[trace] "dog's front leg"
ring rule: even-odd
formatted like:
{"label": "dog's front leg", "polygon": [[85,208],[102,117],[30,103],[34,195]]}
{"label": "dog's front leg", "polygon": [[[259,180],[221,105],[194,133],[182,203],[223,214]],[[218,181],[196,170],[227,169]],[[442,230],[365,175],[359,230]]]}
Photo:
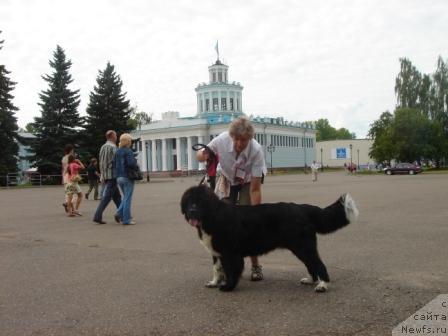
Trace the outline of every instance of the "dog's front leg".
{"label": "dog's front leg", "polygon": [[209,288],[215,288],[217,287],[225,282],[225,274],[224,274],[220,258],[218,257],[213,256],[213,277],[211,281],[207,282],[206,287]]}
{"label": "dog's front leg", "polygon": [[244,267],[244,261],[243,257],[236,255],[224,255],[220,257],[222,266],[226,279],[225,284],[220,285],[219,288],[222,291],[232,291],[237,285],[243,271]]}

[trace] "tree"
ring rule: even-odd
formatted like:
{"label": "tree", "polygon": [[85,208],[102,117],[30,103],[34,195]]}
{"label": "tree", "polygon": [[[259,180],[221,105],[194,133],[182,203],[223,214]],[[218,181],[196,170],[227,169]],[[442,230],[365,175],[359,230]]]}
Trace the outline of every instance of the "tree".
{"label": "tree", "polygon": [[122,93],[122,82],[119,75],[116,74],[114,67],[108,62],[104,71],[100,70],[96,80],[96,85],[90,95],[90,100],[87,109],[87,116],[85,119],[84,143],[85,155],[92,157],[97,157],[100,148],[105,141],[105,133],[109,130],[114,130],[119,134],[125,133],[130,131],[134,128],[129,122],[132,110],[129,107],[129,100],[126,99],[126,93]]}
{"label": "tree", "polygon": [[420,73],[408,58],[400,58],[400,71],[396,79],[395,89],[395,93],[397,97],[397,107],[406,108],[413,108],[417,107],[418,99],[422,77]]}
{"label": "tree", "polygon": [[132,128],[132,129],[136,129],[141,130],[141,126],[147,124],[151,123],[152,119],[152,114],[149,114],[143,111],[138,111],[138,109],[137,105],[130,107],[130,109],[131,113],[129,122]]}
{"label": "tree", "polygon": [[36,129],[34,125],[34,123],[28,123],[25,127],[25,131],[29,133],[34,134],[36,133]]}
{"label": "tree", "polygon": [[343,139],[355,139],[356,137],[355,133],[350,133],[347,129],[343,128],[338,129],[338,130],[331,126],[328,119],[320,119],[315,122],[316,130],[317,130],[316,141],[321,141]]}
{"label": "tree", "polygon": [[368,134],[368,137],[374,140],[372,147],[369,154],[375,161],[380,162],[390,162],[394,157],[394,151],[393,144],[391,138],[391,127],[393,120],[393,115],[388,111],[384,111],[380,116],[380,118],[370,125],[371,127]]}
{"label": "tree", "polygon": [[394,147],[395,158],[401,162],[412,162],[416,161],[420,162],[422,158],[432,152],[431,144],[429,142],[429,135],[431,131],[431,127],[429,119],[424,116],[419,110],[408,108],[400,108],[395,111],[393,121],[391,125],[391,141]]}
{"label": "tree", "polygon": [[50,75],[45,75],[41,77],[48,83],[48,89],[39,94],[40,99],[41,117],[36,117],[33,125],[36,131],[36,140],[31,147],[34,154],[32,158],[40,173],[43,174],[60,174],[61,170],[61,158],[63,154],[63,149],[66,144],[75,144],[79,142],[78,133],[81,126],[81,119],[77,110],[80,102],[79,95],[79,90],[72,91],[68,87],[73,81],[69,71],[72,64],[70,60],[67,60],[64,50],[58,45],[53,54],[53,60],[48,61],[54,72]]}
{"label": "tree", "polygon": [[[11,95],[16,83],[12,81],[8,76],[10,73],[3,64],[0,64],[0,145],[0,176],[4,176],[8,174],[17,172],[17,165],[18,145],[17,141],[18,137],[18,129],[17,120],[14,113],[19,110],[13,103],[12,101],[14,97]],[[3,40],[0,40],[0,51],[2,48]]]}

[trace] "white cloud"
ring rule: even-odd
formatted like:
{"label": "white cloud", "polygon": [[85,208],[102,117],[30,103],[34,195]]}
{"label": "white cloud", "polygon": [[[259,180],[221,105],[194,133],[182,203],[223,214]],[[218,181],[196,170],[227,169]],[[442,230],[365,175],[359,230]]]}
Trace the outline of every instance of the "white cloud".
{"label": "white cloud", "polygon": [[73,89],[81,89],[82,99],[80,113],[84,111],[98,72],[110,61],[122,79],[130,100],[144,110],[158,116],[166,110],[179,110],[183,116],[196,114],[196,99],[194,89],[198,83],[208,81],[207,67],[215,60],[214,44],[219,38],[221,59],[230,66],[230,80],[240,81],[243,86],[243,108],[247,114],[277,116],[299,121],[326,118],[336,127],[345,127],[359,136],[365,136],[371,123],[384,111],[394,107],[394,80],[399,68],[398,58],[409,57],[421,72],[433,72],[438,55],[448,56],[445,34],[448,26],[444,13],[448,12],[448,3],[443,0],[425,1],[409,0],[391,1],[346,1],[316,2],[288,0],[238,1],[181,0],[176,2],[159,0],[143,1],[103,0],[99,1],[3,0],[0,5],[1,38],[5,40],[4,47],[0,52],[2,62],[11,72],[11,78],[17,82],[14,102],[21,109],[18,114],[19,124],[23,126],[38,114],[38,93],[47,87],[41,76],[50,72],[48,63],[57,44],[61,45],[72,62]]}

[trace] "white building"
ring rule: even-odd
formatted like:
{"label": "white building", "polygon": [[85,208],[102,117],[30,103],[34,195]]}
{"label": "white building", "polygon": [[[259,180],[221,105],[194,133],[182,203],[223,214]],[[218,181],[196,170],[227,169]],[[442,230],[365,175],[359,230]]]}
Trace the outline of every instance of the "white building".
{"label": "white building", "polygon": [[[132,132],[134,139],[139,140],[137,148],[140,164],[142,171],[152,174],[171,174],[183,171],[194,171],[204,169],[203,165],[197,162],[192,146],[198,143],[206,144],[214,137],[228,129],[229,124],[234,118],[243,115],[242,94],[243,86],[238,82],[229,82],[228,67],[218,59],[215,63],[208,67],[209,73],[209,83],[201,83],[196,87],[197,107],[197,115],[193,117],[187,117],[181,118],[178,112],[166,112],[162,114],[162,119],[142,126],[140,130]],[[316,132],[312,125],[286,121],[281,117],[274,118],[262,117],[250,117],[255,129],[255,138],[264,147],[267,167],[280,168],[302,167],[311,163],[315,158],[315,138]]]}
{"label": "white building", "polygon": [[341,140],[321,141],[316,143],[316,161],[320,163],[325,167],[343,167],[351,163],[355,164],[359,169],[372,168],[377,164],[374,159],[370,157],[369,153],[373,144],[373,140],[367,139],[352,139],[350,140]]}

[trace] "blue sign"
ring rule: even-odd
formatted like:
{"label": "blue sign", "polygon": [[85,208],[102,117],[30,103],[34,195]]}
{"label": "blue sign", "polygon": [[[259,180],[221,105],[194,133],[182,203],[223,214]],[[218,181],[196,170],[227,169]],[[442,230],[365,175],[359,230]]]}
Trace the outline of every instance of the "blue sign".
{"label": "blue sign", "polygon": [[346,148],[336,148],[336,158],[339,159],[346,159],[347,157]]}

